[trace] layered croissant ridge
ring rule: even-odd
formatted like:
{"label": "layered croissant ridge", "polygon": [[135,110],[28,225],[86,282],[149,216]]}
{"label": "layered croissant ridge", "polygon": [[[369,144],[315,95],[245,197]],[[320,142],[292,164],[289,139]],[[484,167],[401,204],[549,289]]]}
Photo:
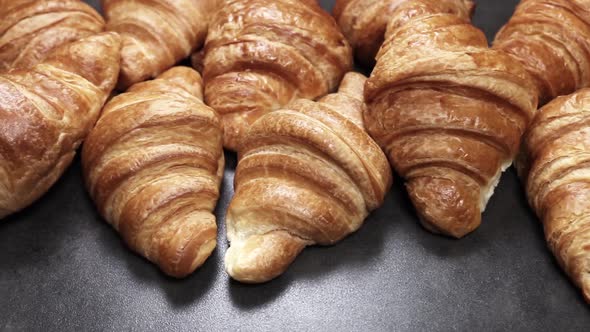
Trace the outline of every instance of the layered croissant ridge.
{"label": "layered croissant ridge", "polygon": [[175,67],[160,75],[157,79],[133,85],[126,93],[116,96],[105,107],[100,119],[84,145],[82,160],[87,187],[101,214],[121,235],[129,247],[158,265],[166,274],[176,277],[185,277],[205,262],[216,246],[217,228],[213,212],[219,196],[219,188],[224,166],[221,123],[215,111],[202,103],[202,84],[200,75],[192,69],[184,67]]}
{"label": "layered croissant ridge", "polygon": [[255,283],[268,281],[283,273],[305,246],[316,244],[327,245],[333,244],[359,228],[368,214],[382,203],[391,183],[391,176],[386,157],[364,130],[361,115],[363,108],[362,92],[365,76],[351,72],[344,77],[339,93],[327,96],[318,102],[300,99],[279,110],[264,115],[254,123],[239,150],[239,161],[235,176],[235,195],[230,204],[227,216],[227,235],[231,245],[226,254],[225,261],[226,268],[231,277],[243,282]]}
{"label": "layered croissant ridge", "polygon": [[51,187],[71,162],[75,154],[76,150],[93,126],[105,101],[114,87],[119,70],[119,61],[120,39],[115,33],[101,33],[60,47],[40,63],[29,69],[14,70],[0,76],[0,218],[18,211],[34,202]]}
{"label": "layered croissant ridge", "polygon": [[[453,14],[468,21],[473,13],[474,3],[469,0],[415,0],[411,1],[405,0],[337,0],[333,12],[335,18],[354,50],[355,56],[361,65],[370,66],[375,65],[375,57],[384,41],[387,27],[392,22],[399,24],[425,12],[436,13],[448,13]],[[398,8],[412,6],[412,11],[405,11]],[[401,13],[402,17],[394,17]]]}
{"label": "layered croissant ridge", "polygon": [[438,12],[439,8],[424,6],[429,1],[407,1],[397,6],[387,29],[387,38],[377,56],[377,64],[365,87],[365,96],[368,106],[364,119],[368,130],[385,151],[397,172],[406,179],[406,185],[411,199],[424,226],[433,231],[456,237],[462,237],[477,228],[481,221],[481,214],[503,170],[509,166],[518,150],[521,138],[536,108],[536,90],[524,68],[515,60],[502,52],[489,49],[484,35],[460,15]]}
{"label": "layered croissant ridge", "polygon": [[530,73],[537,88],[542,105],[558,96],[571,93],[579,89],[590,85],[590,0],[523,0],[517,8],[512,18],[498,33],[494,42],[494,47],[506,52],[519,61]]}
{"label": "layered croissant ridge", "polygon": [[205,85],[205,101],[219,112],[223,119],[225,135],[224,146],[236,151],[242,137],[253,122],[267,112],[278,109],[298,98],[314,99],[324,95],[335,89],[342,77],[352,66],[351,49],[333,19],[314,1],[282,0],[277,1],[263,0],[227,0],[219,8],[211,22],[205,48],[203,62]]}
{"label": "layered croissant ridge", "polygon": [[0,71],[18,68],[26,69],[32,67],[41,61],[56,48],[60,46],[100,32],[104,30],[104,21],[100,15],[87,4],[79,0],[0,0]]}
{"label": "layered croissant ridge", "polygon": [[119,33],[123,40],[121,72],[118,85],[119,90],[124,90],[131,85],[157,76],[191,54],[195,50],[201,47],[206,37],[209,19],[217,5],[217,0],[162,0],[158,1],[146,0],[101,0],[107,21],[107,30]]}
{"label": "layered croissant ridge", "polygon": [[586,301],[590,302],[590,185],[588,178],[590,170],[590,89],[585,89],[569,96],[559,97],[541,109],[530,127],[525,140],[524,149],[527,161],[525,166],[529,171],[524,173],[527,192],[530,203],[543,223],[548,245],[560,264],[582,291]]}

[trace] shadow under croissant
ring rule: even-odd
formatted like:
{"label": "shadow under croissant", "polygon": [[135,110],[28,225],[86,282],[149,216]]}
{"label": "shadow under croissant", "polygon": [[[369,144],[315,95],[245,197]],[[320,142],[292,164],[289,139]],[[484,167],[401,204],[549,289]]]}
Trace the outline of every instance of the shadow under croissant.
{"label": "shadow under croissant", "polygon": [[243,309],[255,309],[272,302],[280,296],[295,281],[308,282],[324,278],[329,278],[331,273],[343,273],[342,270],[361,269],[372,263],[379,262],[384,254],[384,244],[387,238],[391,237],[391,233],[395,232],[400,213],[405,213],[398,210],[397,197],[396,193],[392,192],[386,196],[384,204],[397,207],[394,209],[378,209],[373,212],[358,231],[332,246],[313,246],[305,248],[283,275],[266,283],[254,285],[244,284],[230,279],[229,284],[231,298],[235,305]]}
{"label": "shadow under croissant", "polygon": [[71,244],[72,239],[80,229],[79,225],[75,223],[79,216],[84,215],[85,211],[92,207],[85,197],[84,189],[79,183],[80,161],[77,157],[71,166],[67,168],[62,177],[49,189],[48,193],[21,211],[0,220],[0,251],[4,253],[15,253],[4,256],[12,258],[8,260],[0,260],[0,271],[17,271],[23,267],[33,267],[40,264],[48,264],[48,260],[61,259],[58,254],[67,246]]}

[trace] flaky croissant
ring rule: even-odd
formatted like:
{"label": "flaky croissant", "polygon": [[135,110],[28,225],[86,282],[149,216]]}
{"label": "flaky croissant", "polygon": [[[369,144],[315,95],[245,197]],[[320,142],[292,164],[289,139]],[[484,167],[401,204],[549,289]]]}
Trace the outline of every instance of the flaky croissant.
{"label": "flaky croissant", "polygon": [[105,101],[115,85],[119,69],[120,38],[115,33],[102,33],[59,47],[44,61],[28,70],[13,70],[6,74],[0,75],[0,219],[29,205],[47,191],[60,176],[73,159],[76,150],[93,126]]}
{"label": "flaky croissant", "polygon": [[460,16],[430,10],[422,1],[407,1],[397,7],[388,28],[388,37],[377,57],[377,64],[365,87],[365,96],[368,107],[364,117],[367,129],[386,152],[396,171],[405,179],[409,195],[424,226],[430,230],[455,237],[462,237],[477,228],[481,221],[481,215],[502,173],[511,163],[519,148],[521,138],[536,109],[537,102],[535,88],[525,70],[518,62],[502,52],[489,49],[484,34]]}
{"label": "flaky croissant", "polygon": [[560,95],[569,94],[581,88],[590,86],[590,0],[523,0],[506,26],[502,28],[495,38],[494,47],[505,51],[523,64],[530,73],[538,90],[541,105]]}
{"label": "flaky croissant", "polygon": [[84,145],[82,160],[87,187],[101,214],[121,235],[129,247],[156,264],[168,275],[181,278],[188,275],[204,263],[216,246],[217,228],[213,212],[219,196],[219,188],[224,166],[221,123],[216,113],[202,102],[202,84],[200,75],[188,67],[174,67],[153,80],[133,85],[127,92],[112,99],[105,107],[100,119]]}
{"label": "flaky croissant", "polygon": [[258,283],[268,281],[282,274],[305,246],[316,244],[327,245],[334,244],[359,228],[368,214],[382,203],[391,183],[391,172],[385,155],[364,130],[361,113],[365,106],[362,100],[362,93],[365,76],[349,72],[345,77],[338,93],[326,96],[319,102],[300,99],[279,110],[264,115],[253,124],[239,151],[239,161],[235,176],[235,195],[230,204],[226,218],[228,239],[232,243],[225,257],[226,269],[233,279],[248,283]]}
{"label": "flaky croissant", "polygon": [[582,291],[586,300],[590,303],[590,94],[590,89],[584,89],[572,95],[560,97],[549,103],[539,111],[527,134],[524,145],[526,164],[530,170],[525,176],[527,193],[530,203],[543,223],[548,245],[560,264]]}
{"label": "flaky croissant", "polygon": [[123,42],[121,71],[118,88],[124,90],[133,84],[157,76],[191,54],[195,50],[203,45],[207,32],[208,20],[216,6],[217,0],[102,0],[103,9],[107,20],[107,30],[116,32],[120,34]]}
{"label": "flaky croissant", "polygon": [[354,50],[356,59],[361,65],[370,66],[375,65],[375,57],[384,40],[387,26],[399,5],[411,5],[416,11],[415,13],[407,12],[407,19],[421,11],[437,12],[442,13],[446,12],[454,14],[468,21],[473,13],[474,6],[473,2],[469,0],[358,0],[337,0],[333,12],[334,16]]}
{"label": "flaky croissant", "polygon": [[224,126],[224,147],[236,150],[244,133],[257,118],[270,111],[278,109],[297,98],[315,99],[328,93],[336,88],[342,77],[352,66],[351,49],[331,16],[322,10],[315,0],[225,0],[211,23],[205,47],[205,55],[203,60],[206,102],[221,114]]}
{"label": "flaky croissant", "polygon": [[28,69],[41,61],[56,48],[62,45],[100,32],[104,30],[104,20],[95,10],[80,0],[0,0],[0,72],[15,68]]}

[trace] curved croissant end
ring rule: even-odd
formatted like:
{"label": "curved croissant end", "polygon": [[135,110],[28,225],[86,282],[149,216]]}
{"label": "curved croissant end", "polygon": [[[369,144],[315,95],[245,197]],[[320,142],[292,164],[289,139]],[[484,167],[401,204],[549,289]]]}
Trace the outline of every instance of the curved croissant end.
{"label": "curved croissant end", "polygon": [[498,33],[494,42],[494,48],[503,50],[519,61],[530,72],[539,94],[542,105],[558,96],[571,93],[581,88],[590,86],[590,2],[586,0],[525,0],[520,3],[510,21]]}
{"label": "curved croissant end", "polygon": [[421,11],[425,11],[441,13],[451,13],[469,21],[475,5],[469,0],[415,0],[411,1],[405,0],[337,0],[333,12],[335,18],[355,52],[355,57],[362,65],[372,67],[375,63],[375,56],[385,39],[386,29],[394,14],[401,12],[397,10],[400,5],[411,5],[415,9],[411,12],[405,12],[409,16],[419,15]]}
{"label": "curved croissant end", "polygon": [[217,228],[213,212],[219,196],[219,188],[224,166],[221,123],[216,113],[202,102],[202,84],[200,75],[188,67],[176,67],[167,71],[154,80],[136,84],[125,93],[113,98],[105,107],[100,119],[84,145],[82,160],[87,187],[101,214],[121,235],[130,248],[158,265],[168,275],[180,278],[188,275],[204,263],[216,246]]}
{"label": "curved croissant end", "polygon": [[93,126],[103,105],[115,84],[119,70],[119,61],[120,39],[115,33],[104,33],[62,46],[54,51],[48,58],[30,69],[24,70],[13,70],[8,74],[0,75],[0,218],[21,210],[42,196],[55,182],[71,162],[77,148]]}
{"label": "curved croissant end", "polygon": [[104,20],[93,8],[79,0],[0,0],[0,71],[4,71],[17,68],[22,69],[28,69],[40,62],[55,49],[60,46],[100,32],[104,30]]}
{"label": "curved croissant end", "polygon": [[517,61],[499,51],[489,50],[484,34],[459,16],[414,9],[412,0],[398,6],[389,25],[388,38],[379,53],[376,67],[366,85],[365,93],[368,109],[364,116],[368,130],[385,151],[397,172],[406,179],[408,192],[425,227],[433,231],[459,238],[476,229],[481,221],[481,214],[494,190],[502,171],[510,165],[519,147],[520,140],[537,106],[534,86],[526,72]]}
{"label": "curved croissant end", "polygon": [[583,292],[586,301],[590,302],[590,183],[588,180],[590,173],[590,89],[585,89],[569,96],[559,97],[542,108],[530,127],[524,145],[529,164],[529,170],[527,184],[527,192],[530,203],[543,222],[548,245],[563,268]]}
{"label": "curved croissant end", "polygon": [[120,34],[123,42],[121,72],[117,89],[123,90],[135,83],[143,81],[157,76],[191,54],[195,50],[201,47],[207,34],[208,18],[214,10],[217,0],[162,0],[158,1],[144,0],[102,0],[104,12],[107,19],[107,30],[116,32]]}
{"label": "curved croissant end", "polygon": [[[206,103],[221,113],[224,126],[224,147],[236,150],[246,130],[255,120],[267,112],[281,108],[296,98],[314,99],[324,95],[335,89],[342,77],[352,66],[351,49],[333,19],[314,1],[284,0],[227,0],[215,15],[211,23],[205,47],[205,55],[203,59]],[[196,63],[200,63],[197,56]]]}
{"label": "curved croissant end", "polygon": [[235,195],[230,204],[226,220],[228,235],[231,245],[225,257],[226,269],[232,278],[243,282],[256,283],[268,281],[282,274],[297,256],[306,246],[315,244],[328,245],[336,243],[359,228],[368,214],[382,203],[391,183],[391,172],[385,155],[363,129],[361,115],[363,109],[362,90],[365,77],[355,73],[350,73],[345,76],[340,92],[326,97],[317,103],[307,100],[297,100],[283,109],[266,114],[253,124],[241,147],[235,179]]}

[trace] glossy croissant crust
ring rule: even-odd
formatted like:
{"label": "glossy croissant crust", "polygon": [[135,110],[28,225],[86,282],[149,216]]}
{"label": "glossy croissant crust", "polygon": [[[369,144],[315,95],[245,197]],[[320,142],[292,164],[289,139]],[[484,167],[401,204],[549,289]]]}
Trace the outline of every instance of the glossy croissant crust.
{"label": "glossy croissant crust", "polygon": [[41,61],[56,48],[64,44],[95,34],[104,30],[104,21],[100,15],[88,5],[79,0],[0,0],[0,71],[18,68],[25,69],[30,68]]}
{"label": "glossy croissant crust", "polygon": [[[407,13],[405,18],[398,17],[395,21],[400,22],[426,11],[428,12],[449,13],[456,15],[466,20],[470,19],[474,8],[473,2],[469,0],[357,0],[337,0],[333,12],[335,18],[354,50],[355,56],[359,63],[366,66],[373,66],[375,62],[375,57],[384,40],[387,27],[396,13]],[[411,6],[414,11],[396,11],[399,6]]]}
{"label": "glossy croissant crust", "polygon": [[526,161],[524,166],[529,169],[528,177],[524,171],[527,192],[530,203],[543,223],[548,245],[563,268],[583,292],[585,298],[590,304],[590,94],[590,89],[584,89],[572,95],[557,98],[542,108],[530,127],[525,140],[524,148]]}
{"label": "glossy croissant crust", "polygon": [[20,210],[29,205],[46,192],[60,176],[73,159],[76,150],[93,126],[106,99],[114,88],[119,70],[119,61],[120,39],[115,33],[103,33],[62,46],[54,51],[48,58],[30,69],[14,70],[7,74],[0,75],[0,218]]}
{"label": "glossy croissant crust", "polygon": [[494,47],[505,51],[523,64],[530,73],[538,90],[541,105],[560,95],[569,94],[579,89],[590,85],[590,0],[523,0],[506,26],[502,28],[495,38]]}
{"label": "glossy croissant crust", "polygon": [[160,75],[157,79],[133,85],[126,93],[116,96],[105,107],[100,119],[84,145],[82,160],[87,187],[101,214],[121,235],[130,248],[157,264],[166,274],[176,277],[185,277],[205,262],[216,246],[217,228],[213,212],[219,196],[219,188],[224,166],[221,123],[216,113],[202,102],[202,84],[200,75],[188,67],[175,67]]}
{"label": "glossy croissant crust", "polygon": [[232,243],[225,257],[226,269],[233,279],[249,283],[265,282],[282,274],[305,246],[316,244],[327,245],[336,243],[359,228],[369,213],[382,204],[391,183],[391,172],[385,155],[364,130],[361,115],[363,108],[362,93],[365,76],[351,72],[345,77],[338,93],[326,96],[318,102],[300,99],[279,110],[264,115],[253,124],[239,151],[239,161],[235,175],[235,195],[230,204],[226,218],[228,239]]}
{"label": "glossy croissant crust", "polygon": [[345,72],[351,69],[352,63],[351,49],[331,16],[324,12],[314,0],[226,0],[212,20],[205,47],[205,54],[203,59],[206,103],[221,113],[225,134],[224,147],[236,150],[244,133],[257,118],[270,111],[278,109],[297,98],[315,99],[328,93],[336,88]]}
{"label": "glossy croissant crust", "polygon": [[117,89],[124,90],[131,85],[157,76],[191,54],[195,50],[202,46],[206,36],[209,17],[212,13],[216,6],[217,0],[102,0],[103,9],[107,20],[107,30],[116,32],[120,34],[123,42],[121,72]]}
{"label": "glossy croissant crust", "polygon": [[369,108],[364,117],[367,129],[386,152],[394,168],[405,180],[410,197],[424,226],[433,231],[456,237],[462,237],[477,228],[481,221],[481,214],[494,190],[502,171],[510,165],[519,148],[521,138],[536,109],[536,92],[527,73],[518,62],[502,52],[489,49],[484,34],[459,15],[427,11],[423,6],[424,1],[408,1],[398,6],[389,25],[388,36],[377,57],[377,64],[365,88],[365,98]]}

